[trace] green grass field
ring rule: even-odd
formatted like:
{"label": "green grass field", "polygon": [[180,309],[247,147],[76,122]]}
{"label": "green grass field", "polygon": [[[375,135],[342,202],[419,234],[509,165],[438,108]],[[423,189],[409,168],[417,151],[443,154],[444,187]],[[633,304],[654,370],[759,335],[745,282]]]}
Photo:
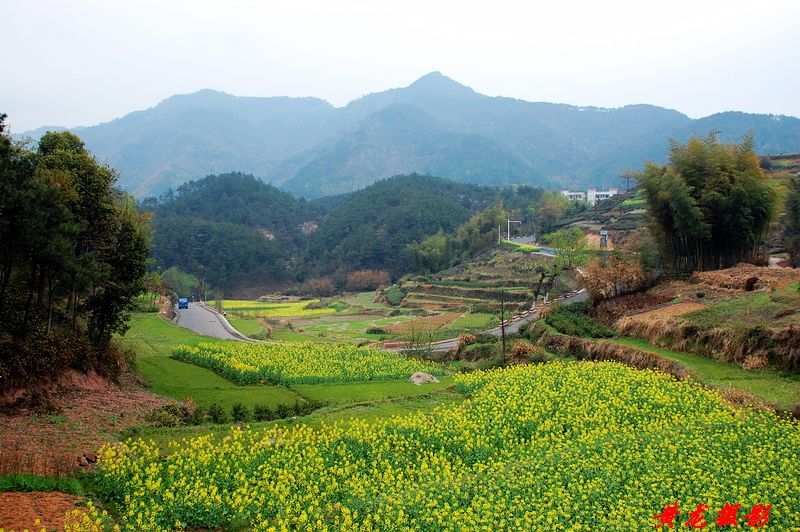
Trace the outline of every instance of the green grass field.
{"label": "green grass field", "polygon": [[255,337],[264,333],[264,329],[257,318],[244,318],[229,314],[225,317],[231,325],[238,331],[248,337]]}
{"label": "green grass field", "polygon": [[398,381],[350,383],[344,384],[334,384],[292,385],[291,389],[311,400],[340,404],[391,399],[398,397],[411,397],[428,394],[434,391],[443,390],[452,385],[453,377],[441,377],[438,384],[433,383],[421,386],[415,385],[406,380]]}
{"label": "green grass field", "polygon": [[275,386],[238,386],[209,370],[169,358],[173,350],[181,345],[196,345],[201,342],[216,341],[176,326],[155,313],[133,314],[130,328],[126,335],[119,339],[123,347],[133,350],[137,356],[137,369],[150,384],[150,390],[154,393],[180,400],[190,398],[200,405],[206,407],[215,402],[229,409],[235,402],[241,402],[251,408],[258,404],[274,406],[278,404],[294,403],[303,399],[299,395],[283,387]]}
{"label": "green grass field", "polygon": [[350,316],[321,317],[312,324],[303,327],[307,336],[315,336],[343,342],[350,342],[359,340],[378,341],[393,336],[390,334],[367,334],[367,330],[373,327],[382,328],[391,324],[415,319],[415,317],[409,316],[382,317],[377,316],[354,315]]}
{"label": "green grass field", "polygon": [[[351,403],[412,397],[443,390],[449,386],[451,378],[445,377],[440,384],[417,386],[406,381],[368,382],[358,382],[343,384],[296,385],[291,387],[255,385],[249,386],[238,386],[210,370],[170,358],[173,351],[180,345],[196,345],[202,342],[224,342],[199,335],[175,325],[155,313],[134,313],[127,334],[119,339],[122,346],[137,353],[137,369],[149,383],[151,392],[180,400],[190,398],[198,404],[205,407],[217,402],[228,410],[235,403],[240,402],[252,409],[256,405],[273,406],[307,400],[323,401],[327,403]],[[314,337],[287,331],[274,336],[287,336],[286,340],[308,340]]]}
{"label": "green grass field", "polygon": [[[255,430],[265,430],[277,426],[307,425],[316,429],[332,423],[346,424],[358,420],[371,421],[394,416],[404,416],[420,412],[427,412],[439,406],[460,402],[464,400],[463,395],[447,389],[441,388],[434,390],[425,386],[414,387],[420,392],[415,395],[355,402],[336,403],[319,409],[308,415],[293,419],[285,419],[267,422],[256,422],[247,424]],[[166,456],[175,450],[175,444],[183,440],[203,436],[210,436],[215,440],[221,440],[230,433],[234,425],[205,425],[160,428],[154,427],[142,427],[128,432],[126,436],[140,437],[149,441],[154,441]]]}
{"label": "green grass field", "polygon": [[445,328],[448,330],[453,331],[479,329],[489,329],[499,324],[499,318],[493,314],[483,313],[466,313],[449,324]]}
{"label": "green grass field", "polygon": [[350,307],[358,307],[369,310],[390,310],[390,307],[382,303],[376,303],[372,301],[375,297],[375,292],[371,291],[367,292],[362,292],[341,298],[341,301]]}
{"label": "green grass field", "polygon": [[608,341],[622,345],[626,345],[647,352],[651,352],[678,361],[695,374],[700,381],[720,388],[735,387],[749,392],[767,402],[783,408],[800,404],[800,376],[784,374],[777,371],[768,369],[754,370],[746,370],[736,365],[730,364],[706,357],[652,346],[648,341],[634,338],[615,338]]}

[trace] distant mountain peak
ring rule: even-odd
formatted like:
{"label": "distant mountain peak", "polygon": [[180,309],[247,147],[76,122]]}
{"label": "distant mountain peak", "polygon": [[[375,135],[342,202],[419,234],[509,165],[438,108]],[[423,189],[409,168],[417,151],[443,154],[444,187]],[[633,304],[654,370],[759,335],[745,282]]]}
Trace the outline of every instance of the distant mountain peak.
{"label": "distant mountain peak", "polygon": [[473,89],[458,82],[446,76],[439,71],[433,71],[421,77],[406,88],[417,93],[429,94],[441,96],[453,96],[457,95],[466,96],[480,96]]}

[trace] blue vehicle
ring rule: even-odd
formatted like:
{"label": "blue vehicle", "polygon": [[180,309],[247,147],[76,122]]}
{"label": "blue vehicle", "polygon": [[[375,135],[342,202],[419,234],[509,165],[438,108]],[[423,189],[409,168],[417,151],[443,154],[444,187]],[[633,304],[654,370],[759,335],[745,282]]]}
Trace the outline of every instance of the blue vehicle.
{"label": "blue vehicle", "polygon": [[189,301],[187,297],[182,297],[178,299],[178,309],[188,309],[189,305]]}

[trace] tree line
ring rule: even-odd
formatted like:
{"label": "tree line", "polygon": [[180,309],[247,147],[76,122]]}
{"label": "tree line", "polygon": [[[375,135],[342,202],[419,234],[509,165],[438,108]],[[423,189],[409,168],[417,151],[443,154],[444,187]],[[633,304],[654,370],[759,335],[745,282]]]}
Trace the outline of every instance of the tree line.
{"label": "tree line", "polygon": [[78,137],[68,132],[46,133],[32,151],[14,142],[5,131],[4,116],[0,117],[0,305],[0,384],[27,384],[37,379],[45,381],[67,368],[94,369],[114,377],[125,365],[112,342],[113,334],[126,331],[127,310],[132,308],[133,299],[144,290],[143,278],[148,264],[149,242],[147,218],[138,211],[132,198],[115,187],[117,176],[113,170],[97,162]]}
{"label": "tree line", "polygon": [[731,145],[720,144],[716,132],[704,138],[694,137],[684,144],[673,141],[670,148],[669,162],[665,165],[648,164],[637,178],[646,199],[651,220],[651,231],[659,245],[663,261],[669,269],[680,272],[687,272],[725,268],[741,262],[757,262],[764,259],[764,244],[778,205],[778,195],[775,183],[766,177],[754,149],[753,134],[746,135],[740,143]]}

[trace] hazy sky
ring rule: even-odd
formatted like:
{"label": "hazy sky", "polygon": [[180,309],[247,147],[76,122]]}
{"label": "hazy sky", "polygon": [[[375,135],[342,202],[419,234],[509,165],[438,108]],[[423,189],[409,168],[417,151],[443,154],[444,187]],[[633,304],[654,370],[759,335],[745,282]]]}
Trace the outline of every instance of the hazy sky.
{"label": "hazy sky", "polygon": [[784,0],[558,1],[423,1],[339,0],[317,1],[130,1],[0,0],[4,52],[0,56],[0,112],[7,112],[14,133],[45,125],[90,125],[150,106],[171,95],[210,88],[247,96],[319,96],[338,106],[367,93],[405,85],[435,69],[482,93],[531,100],[614,107],[635,103],[649,103],[676,109],[696,118],[726,109],[800,116],[800,0]]}

